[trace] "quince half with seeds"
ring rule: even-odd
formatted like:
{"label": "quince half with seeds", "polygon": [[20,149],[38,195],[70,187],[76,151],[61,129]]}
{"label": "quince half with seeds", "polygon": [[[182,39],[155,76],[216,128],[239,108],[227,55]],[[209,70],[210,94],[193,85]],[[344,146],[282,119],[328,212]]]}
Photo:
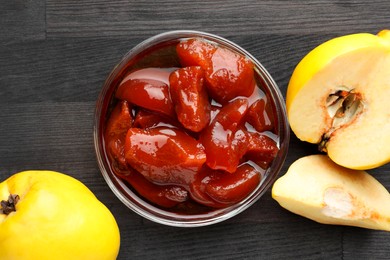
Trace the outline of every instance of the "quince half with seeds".
{"label": "quince half with seeds", "polygon": [[360,33],[343,36],[332,39],[320,45],[307,54],[299,63],[293,73],[288,86],[286,100],[286,105],[289,122],[292,130],[300,140],[318,144],[321,151],[326,152],[331,159],[338,164],[348,168],[363,170],[378,167],[390,161],[390,30],[383,30],[376,35],[365,33]]}

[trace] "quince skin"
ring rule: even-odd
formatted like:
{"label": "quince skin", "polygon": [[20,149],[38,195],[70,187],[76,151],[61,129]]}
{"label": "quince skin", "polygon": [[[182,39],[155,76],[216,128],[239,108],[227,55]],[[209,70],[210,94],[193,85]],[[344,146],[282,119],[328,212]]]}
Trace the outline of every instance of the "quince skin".
{"label": "quince skin", "polygon": [[1,202],[0,213],[0,259],[68,259],[115,259],[118,254],[120,239],[118,226],[112,214],[94,195],[86,186],[79,181],[67,175],[50,171],[26,171],[15,174],[0,184],[0,198]]}

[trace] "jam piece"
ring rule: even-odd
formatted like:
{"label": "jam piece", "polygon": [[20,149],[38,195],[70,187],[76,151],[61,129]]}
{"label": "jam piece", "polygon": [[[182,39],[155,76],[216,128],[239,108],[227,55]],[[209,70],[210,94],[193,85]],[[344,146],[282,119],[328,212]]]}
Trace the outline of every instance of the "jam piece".
{"label": "jam piece", "polygon": [[211,198],[217,202],[230,205],[236,203],[240,201],[246,197],[259,185],[261,178],[260,173],[253,167],[248,164],[241,164],[234,173],[226,174],[221,174],[210,179],[206,186],[206,192]]}
{"label": "jam piece", "polygon": [[272,108],[269,103],[264,98],[258,100],[252,104],[249,108],[247,115],[247,120],[258,132],[271,131],[274,129],[273,116]]}
{"label": "jam piece", "polygon": [[243,96],[248,97],[252,94],[256,84],[254,78],[254,66],[252,62],[245,57],[225,48],[216,46],[210,43],[197,39],[189,39],[178,44],[177,51],[180,61],[183,66],[201,66],[205,72],[207,85],[210,96],[218,102],[225,103],[238,96]]}
{"label": "jam piece", "polygon": [[158,113],[143,109],[140,109],[136,114],[134,120],[133,127],[146,129],[149,128],[164,126],[174,128],[179,128],[181,127],[180,123],[176,120],[170,117],[165,116],[159,113]]}
{"label": "jam piece", "polygon": [[255,87],[254,72],[254,67],[253,63],[244,57],[224,48],[218,48],[212,57],[212,69],[207,70],[206,78],[209,87],[210,95],[219,102],[225,103],[238,96],[243,96],[248,97],[252,94]]}
{"label": "jam piece", "polygon": [[113,163],[113,167],[119,172],[127,170],[127,165],[125,160],[124,151],[125,137],[128,131],[132,126],[132,120],[131,111],[129,105],[127,101],[119,101],[112,111],[110,116],[107,122],[105,132],[105,139],[106,149],[109,156]]}
{"label": "jam piece", "polygon": [[187,185],[193,181],[197,173],[205,161],[206,157],[202,145],[192,137],[177,129],[159,127],[148,129],[130,128],[127,134],[125,142],[125,154],[126,162],[150,181],[159,184],[172,184]]}
{"label": "jam piece", "polygon": [[184,127],[192,131],[197,132],[201,131],[204,127],[208,125],[210,120],[210,104],[208,100],[208,95],[204,86],[204,73],[202,68],[198,66],[192,66],[179,69],[171,73],[169,80],[170,82],[170,93],[178,119]]}
{"label": "jam piece", "polygon": [[134,105],[158,112],[171,117],[175,117],[174,107],[170,98],[168,85],[161,81],[150,79],[131,79],[122,83],[118,88],[116,93],[116,97],[121,100],[126,100]]}
{"label": "jam piece", "polygon": [[217,170],[223,170],[231,173],[235,172],[240,160],[246,151],[245,143],[246,141],[246,133],[241,128],[242,122],[248,108],[248,101],[245,99],[236,99],[230,103],[223,106],[219,112],[214,118],[210,125],[201,133],[200,139],[205,149],[207,157],[206,163],[211,168]]}
{"label": "jam piece", "polygon": [[139,173],[129,167],[128,174],[119,176],[124,180],[130,184],[141,196],[145,198],[149,201],[155,204],[166,208],[170,208],[175,206],[179,203],[186,201],[188,198],[188,192],[183,188],[179,186],[171,185],[156,185],[149,181],[143,176]]}
{"label": "jam piece", "polygon": [[176,50],[177,54],[180,60],[180,62],[183,67],[192,66],[200,66],[204,69],[207,69],[211,67],[211,60],[213,53],[217,50],[216,46],[207,42],[206,41],[194,38],[192,38],[181,42],[177,45]]}
{"label": "jam piece", "polygon": [[245,156],[247,159],[252,161],[264,169],[268,168],[269,166],[276,156],[279,150],[275,141],[269,137],[263,134],[257,133],[247,133],[249,140]]}
{"label": "jam piece", "polygon": [[215,208],[221,208],[226,207],[226,205],[215,201],[206,193],[206,188],[209,182],[214,179],[220,177],[218,176],[222,173],[211,169],[206,166],[204,166],[196,176],[196,177],[193,182],[192,181],[189,187],[189,189],[191,198],[197,202],[203,205]]}

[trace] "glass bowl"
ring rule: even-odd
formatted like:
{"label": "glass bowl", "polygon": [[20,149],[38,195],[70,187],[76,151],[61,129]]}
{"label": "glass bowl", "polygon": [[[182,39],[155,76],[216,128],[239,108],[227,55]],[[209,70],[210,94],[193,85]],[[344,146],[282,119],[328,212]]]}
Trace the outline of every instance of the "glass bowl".
{"label": "glass bowl", "polygon": [[[231,41],[215,35],[203,32],[202,31],[171,31],[154,36],[142,42],[130,50],[114,68],[107,78],[97,99],[94,122],[94,145],[99,167],[106,182],[122,203],[142,217],[161,224],[180,227],[193,227],[209,225],[226,220],[240,213],[256,202],[272,185],[281,169],[286,157],[289,143],[289,128],[286,115],[284,99],[278,87],[268,72],[258,60],[242,48]],[[162,56],[165,61],[173,57],[171,52],[159,52],[159,50],[188,38],[200,38],[231,50],[246,57],[254,63],[256,80],[260,83],[262,89],[271,100],[276,120],[275,131],[278,137],[277,141],[279,149],[278,153],[271,165],[263,174],[261,182],[253,192],[240,202],[225,208],[213,209],[206,212],[190,214],[176,213],[153,205],[141,197],[129,186],[113,173],[105,148],[103,134],[110,107],[114,99],[115,90],[128,71],[142,67],[151,62],[158,64]]]}

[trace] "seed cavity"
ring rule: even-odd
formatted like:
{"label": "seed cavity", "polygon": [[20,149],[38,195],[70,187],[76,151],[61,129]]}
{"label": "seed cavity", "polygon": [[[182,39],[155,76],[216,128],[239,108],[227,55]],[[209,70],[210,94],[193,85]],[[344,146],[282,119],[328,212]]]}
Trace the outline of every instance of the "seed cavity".
{"label": "seed cavity", "polygon": [[354,89],[350,89],[345,86],[340,86],[337,90],[329,95],[326,100],[326,105],[328,114],[331,119],[331,125],[330,129],[323,134],[322,139],[319,145],[319,151],[327,152],[326,146],[331,136],[336,130],[348,125],[353,121],[360,115],[364,108],[364,104],[362,100],[362,96],[358,93],[355,93]]}

